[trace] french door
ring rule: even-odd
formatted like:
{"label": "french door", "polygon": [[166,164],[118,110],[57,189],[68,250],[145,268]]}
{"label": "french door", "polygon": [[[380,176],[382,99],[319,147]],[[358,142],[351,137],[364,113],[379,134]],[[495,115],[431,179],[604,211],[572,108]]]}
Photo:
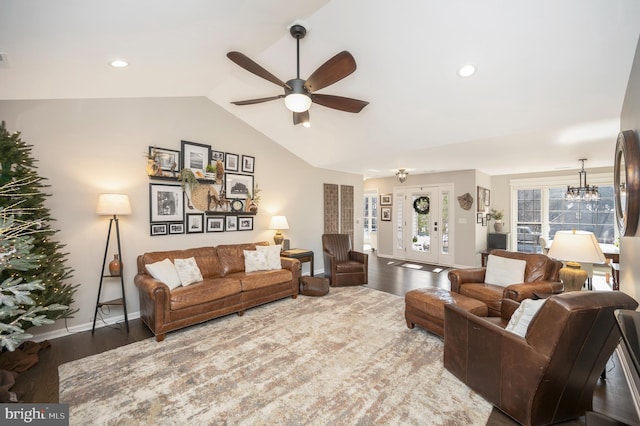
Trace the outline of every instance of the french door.
{"label": "french door", "polygon": [[451,223],[454,223],[452,218],[453,210],[449,208],[453,192],[452,185],[439,186],[407,187],[394,190],[394,218],[395,234],[394,257],[426,263],[453,265],[453,247],[451,243],[453,239]]}

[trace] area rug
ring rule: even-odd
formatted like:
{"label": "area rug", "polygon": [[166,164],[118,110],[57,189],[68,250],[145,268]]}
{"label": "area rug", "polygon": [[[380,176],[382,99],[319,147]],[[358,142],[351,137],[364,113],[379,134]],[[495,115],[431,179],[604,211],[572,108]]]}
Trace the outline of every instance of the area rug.
{"label": "area rug", "polygon": [[391,265],[409,269],[418,270],[435,273],[440,273],[450,270],[447,267],[439,265],[427,264],[415,262],[395,261],[391,261],[387,264]]}
{"label": "area rug", "polygon": [[288,425],[389,425],[412,424],[447,425],[485,425],[493,407],[442,367],[443,342],[420,328],[409,330],[404,321],[404,298],[363,287],[332,288],[328,296],[317,298],[299,296],[296,300],[289,298],[248,310],[243,317],[232,315],[168,334],[162,343],[149,339],[59,366],[60,402],[70,404],[70,424],[173,425],[177,424]]}

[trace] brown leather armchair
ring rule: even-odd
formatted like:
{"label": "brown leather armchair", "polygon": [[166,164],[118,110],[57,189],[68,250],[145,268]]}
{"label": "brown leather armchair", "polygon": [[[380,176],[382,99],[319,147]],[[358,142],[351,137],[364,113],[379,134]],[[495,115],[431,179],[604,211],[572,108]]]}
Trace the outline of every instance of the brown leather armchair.
{"label": "brown leather armchair", "polygon": [[496,249],[489,254],[508,258],[525,260],[526,264],[523,283],[512,284],[505,287],[485,283],[486,268],[453,269],[448,274],[451,285],[451,291],[482,301],[488,306],[488,316],[500,316],[502,299],[511,299],[519,302],[525,299],[534,297],[534,292],[543,293],[561,293],[564,289],[559,277],[559,272],[562,267],[562,263],[542,254],[514,252]]}
{"label": "brown leather armchair", "polygon": [[363,253],[352,250],[351,237],[347,234],[323,234],[322,237],[324,268],[324,276],[328,278],[331,286],[345,286],[366,284],[368,281],[368,254]]}
{"label": "brown leather armchair", "polygon": [[549,297],[531,321],[524,338],[504,329],[506,322],[499,318],[479,317],[469,313],[454,305],[445,305],[444,338],[444,366],[458,378],[502,411],[524,425],[546,425],[578,417],[592,409],[593,390],[599,377],[620,339],[620,333],[615,324],[614,309],[634,309],[639,305],[632,297],[620,292],[604,292],[584,291],[563,293]]}

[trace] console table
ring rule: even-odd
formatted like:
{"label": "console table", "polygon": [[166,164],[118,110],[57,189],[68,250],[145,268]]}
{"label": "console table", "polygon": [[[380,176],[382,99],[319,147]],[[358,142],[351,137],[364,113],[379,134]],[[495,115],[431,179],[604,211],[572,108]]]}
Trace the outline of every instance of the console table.
{"label": "console table", "polygon": [[310,275],[314,277],[314,252],[310,250],[304,249],[299,249],[295,248],[292,249],[281,251],[281,257],[285,257],[298,259],[301,263],[310,262]]}

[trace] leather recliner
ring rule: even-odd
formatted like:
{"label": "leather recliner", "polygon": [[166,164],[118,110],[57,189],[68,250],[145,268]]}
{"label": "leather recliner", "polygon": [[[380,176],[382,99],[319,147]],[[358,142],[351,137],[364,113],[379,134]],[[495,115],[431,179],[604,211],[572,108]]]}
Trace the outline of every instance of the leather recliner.
{"label": "leather recliner", "polygon": [[322,238],[324,269],[324,276],[328,278],[331,286],[339,286],[360,285],[368,283],[368,254],[353,250],[350,235],[346,234],[323,234]]}
{"label": "leather recliner", "polygon": [[621,334],[615,323],[614,310],[619,309],[636,309],[638,302],[622,292],[605,292],[584,291],[559,294],[549,297],[531,321],[524,338],[504,329],[506,321],[499,317],[478,317],[454,305],[445,305],[444,338],[444,367],[503,412],[524,425],[546,425],[578,417],[592,409],[593,390],[609,359],[619,342]]}
{"label": "leather recliner", "polygon": [[488,315],[498,317],[501,312],[501,306],[503,299],[511,299],[519,302],[525,299],[534,297],[534,292],[543,293],[561,293],[564,289],[559,277],[559,272],[562,267],[562,263],[542,254],[514,252],[496,249],[489,254],[514,259],[525,260],[526,264],[523,283],[512,284],[505,287],[485,283],[486,268],[453,269],[447,274],[451,284],[451,291],[482,301],[488,306]]}

